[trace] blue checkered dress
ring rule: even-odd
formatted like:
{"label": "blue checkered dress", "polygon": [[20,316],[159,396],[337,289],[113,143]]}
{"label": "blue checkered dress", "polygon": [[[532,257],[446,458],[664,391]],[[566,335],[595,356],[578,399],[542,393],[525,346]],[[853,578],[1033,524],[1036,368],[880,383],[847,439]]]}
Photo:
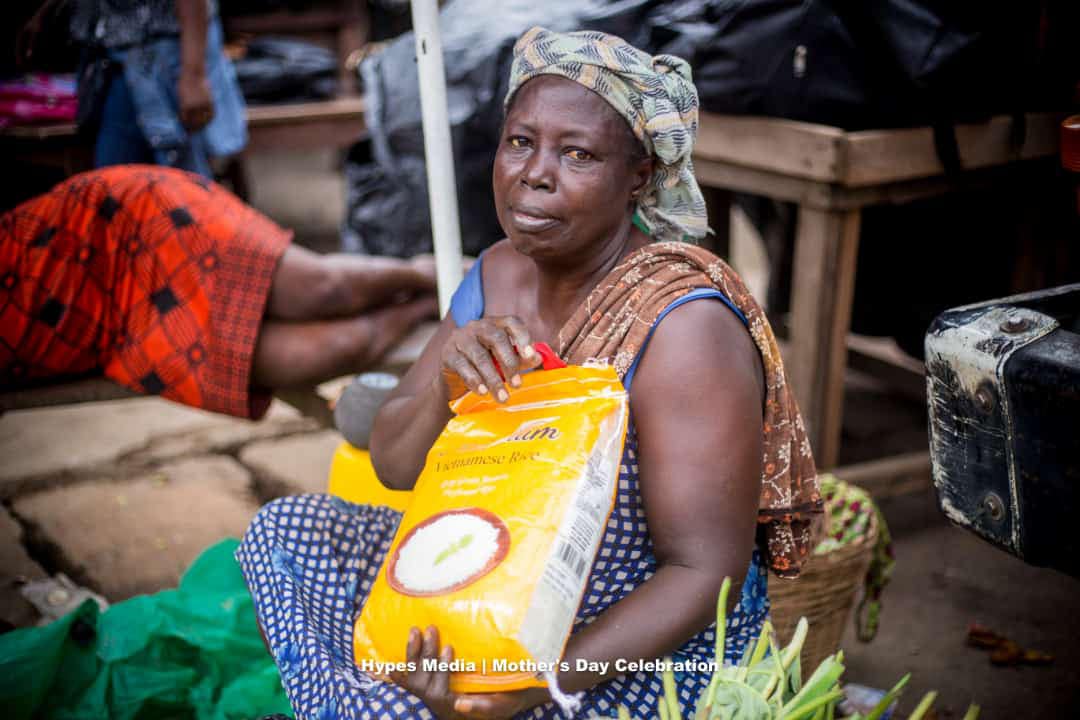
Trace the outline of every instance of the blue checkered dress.
{"label": "blue checkered dress", "polygon": [[[418,697],[391,683],[379,681],[360,671],[352,659],[352,627],[369,593],[402,515],[387,507],[352,504],[328,495],[304,495],[278,499],[259,510],[236,554],[252,594],[258,618],[265,633],[297,717],[303,720],[430,718],[434,717]],[[616,500],[573,627],[575,633],[652,576],[657,568],[639,488],[636,433],[630,425],[621,464]],[[622,674],[585,692],[580,717],[613,716],[621,704],[635,717],[654,717],[663,688],[656,673]],[[728,618],[726,660],[733,663],[741,656],[748,641],[756,637],[768,613],[766,570],[758,550],[754,550],[738,604]],[[709,663],[715,654],[715,623],[688,641],[672,656],[675,662]],[[710,676],[705,672],[675,674],[683,717],[690,715]],[[562,715],[552,702],[521,713],[520,718],[556,718]]]}

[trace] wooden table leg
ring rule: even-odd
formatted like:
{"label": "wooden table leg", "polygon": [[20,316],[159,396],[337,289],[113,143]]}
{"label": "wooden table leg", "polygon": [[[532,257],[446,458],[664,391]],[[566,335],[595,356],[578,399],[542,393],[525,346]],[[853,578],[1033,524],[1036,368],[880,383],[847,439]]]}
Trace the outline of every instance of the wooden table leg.
{"label": "wooden table leg", "polygon": [[701,245],[723,259],[730,261],[731,248],[730,241],[730,233],[732,198],[732,192],[725,189],[710,187],[703,187],[702,191],[706,202],[708,219],[708,224],[714,233],[701,240]]}
{"label": "wooden table leg", "polygon": [[360,0],[341,0],[341,6],[346,15],[346,19],[339,27],[337,34],[339,96],[351,97],[359,94],[357,73],[347,67],[347,58],[352,52],[361,48],[370,39],[370,17],[367,3]]}
{"label": "wooden table leg", "polygon": [[794,257],[791,306],[790,351],[787,368],[804,419],[819,468],[826,469],[836,466],[841,432],[844,370],[846,363],[846,337],[850,325],[860,224],[859,209],[839,211],[800,207]]}

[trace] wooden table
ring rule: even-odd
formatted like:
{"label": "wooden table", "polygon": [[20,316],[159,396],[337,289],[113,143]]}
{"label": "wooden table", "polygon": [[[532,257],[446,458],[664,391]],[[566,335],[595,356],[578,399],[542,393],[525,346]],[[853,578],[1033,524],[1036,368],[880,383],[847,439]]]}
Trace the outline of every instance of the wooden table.
{"label": "wooden table", "polygon": [[[247,111],[249,142],[244,152],[256,152],[271,149],[287,149],[345,148],[366,135],[363,98],[354,96],[307,102],[248,106]],[[77,135],[74,123],[13,127],[0,130],[0,145],[23,161],[62,167],[71,174],[90,168],[92,160],[88,141]]]}
{"label": "wooden table", "polygon": [[696,175],[703,187],[750,193],[799,205],[792,281],[790,341],[786,365],[821,469],[836,466],[841,430],[843,391],[862,208],[875,205],[899,204],[964,188],[1011,180],[1022,163],[1057,155],[1061,113],[1030,113],[1025,116],[1027,132],[1021,145],[1012,143],[1013,119],[1008,116],[995,117],[984,123],[957,126],[956,134],[963,171],[947,175],[936,154],[932,129],[924,128],[848,132],[833,127],[771,118],[739,117],[702,113],[694,159]]}

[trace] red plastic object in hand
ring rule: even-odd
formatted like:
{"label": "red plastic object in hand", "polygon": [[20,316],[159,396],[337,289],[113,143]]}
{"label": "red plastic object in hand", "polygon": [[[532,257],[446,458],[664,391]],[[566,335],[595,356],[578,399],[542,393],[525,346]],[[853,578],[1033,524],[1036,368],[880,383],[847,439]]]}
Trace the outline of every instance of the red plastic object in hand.
{"label": "red plastic object in hand", "polygon": [[[547,370],[561,369],[567,367],[567,363],[562,360],[547,343],[541,342],[533,343],[533,349],[541,356],[542,362],[542,369]],[[500,364],[496,358],[492,354],[492,360],[501,379],[505,382],[506,377]]]}
{"label": "red plastic object in hand", "polygon": [[543,369],[548,370],[559,369],[567,367],[567,363],[562,360],[547,343],[541,342],[534,343],[533,348],[538,352],[542,359],[542,365]]}

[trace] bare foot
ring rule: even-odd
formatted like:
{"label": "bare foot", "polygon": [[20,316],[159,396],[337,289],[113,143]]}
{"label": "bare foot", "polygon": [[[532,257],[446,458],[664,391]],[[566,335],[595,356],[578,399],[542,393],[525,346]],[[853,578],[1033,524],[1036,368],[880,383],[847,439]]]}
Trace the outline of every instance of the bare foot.
{"label": "bare foot", "polygon": [[425,293],[425,294],[417,296],[406,301],[399,306],[402,310],[407,322],[411,323],[410,327],[427,320],[439,320],[439,312],[438,299],[436,295]]}
{"label": "bare foot", "polygon": [[414,286],[416,290],[429,290],[434,291],[437,284],[437,273],[435,259],[433,255],[429,254],[422,254],[410,258],[406,261],[409,267],[416,279]]}
{"label": "bare foot", "polygon": [[[409,261],[417,271],[419,271],[423,276],[432,278],[433,283],[436,276],[436,265],[435,256],[431,254],[422,254],[412,257]],[[477,259],[467,256],[463,256],[462,261],[462,269],[463,273],[467,273],[475,263]]]}
{"label": "bare foot", "polygon": [[[373,363],[380,359],[416,327],[421,323],[428,320],[437,320],[439,316],[438,298],[428,293],[402,302],[384,307],[371,314],[375,332],[370,340],[370,353],[367,363]],[[356,368],[355,371],[359,372],[364,368]]]}

